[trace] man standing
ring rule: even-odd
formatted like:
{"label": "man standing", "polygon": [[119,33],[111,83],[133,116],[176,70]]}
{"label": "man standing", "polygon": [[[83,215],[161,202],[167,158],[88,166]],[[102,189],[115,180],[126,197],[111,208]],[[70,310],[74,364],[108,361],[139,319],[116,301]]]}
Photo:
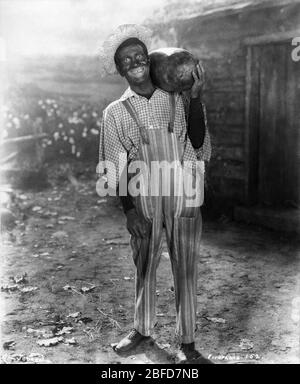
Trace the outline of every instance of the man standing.
{"label": "man standing", "polygon": [[[202,68],[199,64],[193,73],[194,83],[188,100],[181,95],[168,93],[154,86],[149,75],[150,62],[147,47],[152,33],[143,26],[128,24],[120,26],[105,42],[101,54],[101,65],[107,73],[117,72],[128,81],[129,87],[119,100],[112,103],[104,110],[100,137],[99,164],[112,164],[115,172],[105,172],[109,187],[118,191],[127,220],[127,228],[131,235],[131,244],[136,272],[136,285],[134,327],[130,333],[116,345],[115,351],[119,352],[128,351],[149,336],[156,322],[155,302],[156,298],[156,270],[160,260],[163,228],[165,229],[174,280],[177,320],[177,331],[181,338],[181,346],[178,356],[179,361],[193,360],[201,355],[195,350],[197,262],[199,255],[202,226],[200,207],[203,198],[196,199],[192,203],[185,193],[175,193],[179,190],[187,191],[185,180],[191,177],[196,184],[196,193],[199,197],[199,189],[203,179],[198,183],[199,169],[198,165],[202,163],[202,177],[204,172],[203,165],[205,160],[209,160],[211,149],[204,108],[201,102],[201,95],[204,81]],[[153,174],[145,171],[136,184],[131,183],[136,177],[137,168],[141,169],[141,163],[155,174],[155,164],[163,163],[175,167],[168,177],[153,178]],[[124,180],[128,189],[129,193],[124,193]],[[127,174],[133,176],[127,185]],[[98,172],[103,173],[105,167],[99,167]],[[138,160],[139,167],[133,165]],[[135,193],[138,188],[141,194]]]}

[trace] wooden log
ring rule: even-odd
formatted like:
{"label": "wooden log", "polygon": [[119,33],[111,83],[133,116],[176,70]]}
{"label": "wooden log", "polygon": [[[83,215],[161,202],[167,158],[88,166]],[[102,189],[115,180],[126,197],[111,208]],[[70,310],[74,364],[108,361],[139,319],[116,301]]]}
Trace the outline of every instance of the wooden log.
{"label": "wooden log", "polygon": [[45,133],[39,133],[41,134],[34,135],[30,135],[5,139],[0,142],[0,145],[12,144],[10,143],[16,144],[30,141],[37,140],[48,137],[49,136]]}
{"label": "wooden log", "polygon": [[18,152],[19,151],[16,151],[3,158],[0,159],[0,163],[1,165],[4,164],[13,159],[17,156]]}

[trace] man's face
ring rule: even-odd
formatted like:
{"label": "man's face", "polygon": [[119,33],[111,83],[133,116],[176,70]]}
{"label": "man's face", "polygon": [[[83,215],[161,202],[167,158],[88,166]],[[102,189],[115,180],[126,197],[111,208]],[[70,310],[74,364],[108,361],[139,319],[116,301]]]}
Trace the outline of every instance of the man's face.
{"label": "man's face", "polygon": [[126,46],[120,49],[118,53],[118,63],[117,68],[120,74],[126,78],[129,84],[133,84],[138,85],[148,80],[150,71],[149,60],[142,47],[142,46],[135,44],[134,45]]}

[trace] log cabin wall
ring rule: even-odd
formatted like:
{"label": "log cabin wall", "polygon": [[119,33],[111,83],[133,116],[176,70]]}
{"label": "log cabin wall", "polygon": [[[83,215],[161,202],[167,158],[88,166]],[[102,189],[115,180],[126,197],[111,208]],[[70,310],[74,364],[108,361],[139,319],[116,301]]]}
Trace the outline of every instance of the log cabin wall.
{"label": "log cabin wall", "polygon": [[164,40],[165,44],[182,47],[190,51],[202,60],[206,71],[205,101],[207,108],[209,125],[213,147],[212,159],[207,169],[207,186],[206,203],[226,202],[230,205],[245,204],[251,203],[249,196],[249,134],[247,126],[247,90],[249,79],[247,81],[247,58],[249,54],[249,45],[265,43],[285,39],[290,42],[294,32],[300,30],[300,4],[299,1],[279,6],[271,3],[263,8],[246,7],[239,10],[225,10],[205,15],[200,15],[191,19],[174,21],[159,28],[157,45],[162,46]]}

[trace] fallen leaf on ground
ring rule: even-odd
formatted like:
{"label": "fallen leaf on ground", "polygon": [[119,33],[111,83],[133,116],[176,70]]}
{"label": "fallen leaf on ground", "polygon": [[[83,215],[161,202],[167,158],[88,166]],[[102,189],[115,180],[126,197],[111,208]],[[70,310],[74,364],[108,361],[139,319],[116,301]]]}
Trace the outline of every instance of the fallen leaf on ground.
{"label": "fallen leaf on ground", "polygon": [[14,348],[16,344],[16,342],[14,341],[6,341],[8,342],[4,342],[3,345],[3,349],[5,350],[9,350]]}
{"label": "fallen leaf on ground", "polygon": [[76,345],[77,343],[76,339],[74,338],[68,338],[70,339],[66,339],[65,338],[64,343],[72,345]]}
{"label": "fallen leaf on ground", "polygon": [[58,213],[56,212],[48,212],[48,215],[54,217],[58,216]]}
{"label": "fallen leaf on ground", "polygon": [[23,273],[25,274],[15,276],[11,279],[17,284],[21,283],[25,283],[27,282],[26,277],[27,277],[27,273]]}
{"label": "fallen leaf on ground", "polygon": [[1,291],[11,292],[13,291],[17,291],[19,288],[20,287],[16,284],[12,285],[9,285],[1,286]]}
{"label": "fallen leaf on ground", "polygon": [[125,241],[121,239],[119,240],[105,240],[105,244],[110,245],[128,245],[128,241]]}
{"label": "fallen leaf on ground", "polygon": [[67,220],[71,221],[75,220],[75,217],[69,216],[62,216],[58,218],[61,220]]}
{"label": "fallen leaf on ground", "polygon": [[157,313],[156,316],[159,317],[163,317],[166,315],[162,313]]}
{"label": "fallen leaf on ground", "polygon": [[77,289],[73,286],[71,286],[67,284],[67,286],[66,284],[63,288],[65,291],[75,289]]}
{"label": "fallen leaf on ground", "polygon": [[132,278],[128,277],[124,277],[124,280],[130,280]]}
{"label": "fallen leaf on ground", "polygon": [[53,233],[51,237],[54,238],[59,239],[63,238],[68,237],[68,234],[64,231],[56,231],[58,232]]}
{"label": "fallen leaf on ground", "polygon": [[36,364],[40,364],[38,363],[47,364],[52,364],[52,362],[50,360],[46,360],[44,356],[40,354],[36,353],[32,353],[27,357],[27,361]]}
{"label": "fallen leaf on ground", "polygon": [[21,288],[19,290],[23,293],[33,292],[34,291],[40,289],[37,287],[29,287],[31,286],[27,287]]}
{"label": "fallen leaf on ground", "polygon": [[248,350],[253,349],[254,345],[251,341],[252,340],[246,339],[241,339],[239,346],[242,350]]}
{"label": "fallen leaf on ground", "polygon": [[32,334],[37,337],[47,339],[53,337],[53,332],[51,330],[47,329],[38,329],[28,328],[26,331],[27,333]]}
{"label": "fallen leaf on ground", "polygon": [[11,355],[5,354],[1,356],[1,360],[6,364],[10,364],[16,362],[26,362],[27,360],[27,358],[25,354],[18,354],[16,353]]}
{"label": "fallen leaf on ground", "polygon": [[80,288],[80,291],[83,293],[87,293],[95,289],[97,287],[93,285],[90,287],[84,287]]}
{"label": "fallen leaf on ground", "polygon": [[63,341],[63,337],[59,336],[61,337],[54,337],[49,339],[39,340],[38,339],[37,343],[39,346],[43,346],[47,347],[54,346]]}
{"label": "fallen leaf on ground", "polygon": [[49,256],[50,255],[49,252],[44,252],[39,255],[40,256]]}
{"label": "fallen leaf on ground", "polygon": [[93,321],[93,319],[89,317],[82,317],[78,319],[76,319],[76,322],[86,324]]}
{"label": "fallen leaf on ground", "polygon": [[225,324],[226,322],[226,320],[222,318],[209,317],[205,317],[205,319],[214,323],[220,323]]}
{"label": "fallen leaf on ground", "polygon": [[34,206],[32,209],[33,213],[34,212],[42,210],[42,207],[38,206]]}
{"label": "fallen leaf on ground", "polygon": [[71,314],[67,315],[67,318],[70,318],[68,317],[72,318],[76,318],[81,315],[81,314],[80,310],[79,312],[69,313]]}
{"label": "fallen leaf on ground", "polygon": [[39,363],[48,364],[52,364],[51,360],[46,360],[44,356],[40,354],[36,353],[31,353],[31,354],[27,356],[24,354],[3,355],[1,357],[4,363],[9,364],[16,362],[26,362],[36,364],[41,364]]}
{"label": "fallen leaf on ground", "polygon": [[159,344],[159,347],[163,349],[167,349],[171,347],[171,345],[167,343],[163,344]]}
{"label": "fallen leaf on ground", "polygon": [[62,329],[56,332],[55,333],[56,336],[60,336],[65,334],[69,334],[75,329],[72,327],[63,327]]}

